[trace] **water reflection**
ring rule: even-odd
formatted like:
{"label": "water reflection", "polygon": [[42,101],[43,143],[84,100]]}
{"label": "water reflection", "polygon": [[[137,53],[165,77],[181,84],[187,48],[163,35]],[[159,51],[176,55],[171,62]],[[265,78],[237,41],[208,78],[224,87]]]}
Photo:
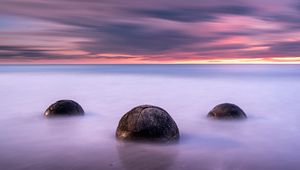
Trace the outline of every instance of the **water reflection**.
{"label": "water reflection", "polygon": [[175,144],[170,145],[156,144],[148,144],[128,142],[121,142],[121,141],[117,143],[117,149],[121,162],[125,168],[125,169],[132,170],[155,170],[159,169],[162,170],[173,169],[171,168],[175,161],[178,154],[178,150],[176,148]]}

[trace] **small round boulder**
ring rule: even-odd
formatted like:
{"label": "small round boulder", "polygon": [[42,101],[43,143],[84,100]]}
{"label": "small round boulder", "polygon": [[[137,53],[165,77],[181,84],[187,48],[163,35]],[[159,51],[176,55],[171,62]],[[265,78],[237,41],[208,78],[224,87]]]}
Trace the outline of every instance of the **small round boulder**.
{"label": "small round boulder", "polygon": [[242,119],[247,118],[246,114],[244,112],[241,108],[234,104],[228,103],[224,103],[216,106],[209,112],[207,116],[209,117],[223,119]]}
{"label": "small round boulder", "polygon": [[44,113],[44,115],[48,117],[51,116],[67,116],[80,115],[84,115],[84,111],[80,105],[76,102],[72,100],[60,100],[56,102],[48,107],[48,108]]}
{"label": "small round boulder", "polygon": [[177,126],[175,122],[172,118],[166,111],[161,108],[156,106],[146,105],[142,105],[134,108],[125,114],[121,119],[117,128],[116,135],[117,139],[132,140],[142,140],[151,141],[166,142],[177,141],[179,138],[179,131]]}

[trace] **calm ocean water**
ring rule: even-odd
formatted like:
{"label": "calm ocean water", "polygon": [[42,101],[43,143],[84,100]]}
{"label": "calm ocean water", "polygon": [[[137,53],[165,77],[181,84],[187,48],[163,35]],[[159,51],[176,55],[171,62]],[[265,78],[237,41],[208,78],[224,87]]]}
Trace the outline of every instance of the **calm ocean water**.
{"label": "calm ocean water", "polygon": [[[71,65],[29,65],[25,66],[11,65],[0,65],[0,170],[90,170],[128,169],[132,170],[157,169],[166,169],[175,170],[179,169],[222,170],[300,170],[300,65]],[[142,104],[150,104],[159,106],[167,110],[176,122],[180,130],[181,138],[178,144],[166,145],[133,143],[128,143],[117,141],[114,135],[118,122],[122,115],[134,107]],[[80,103],[86,112],[84,117],[45,119],[42,115],[45,109],[52,103],[61,99],[72,99]],[[248,114],[248,119],[243,121],[219,121],[207,119],[206,114],[216,105],[224,102],[230,102],[238,105]]]}

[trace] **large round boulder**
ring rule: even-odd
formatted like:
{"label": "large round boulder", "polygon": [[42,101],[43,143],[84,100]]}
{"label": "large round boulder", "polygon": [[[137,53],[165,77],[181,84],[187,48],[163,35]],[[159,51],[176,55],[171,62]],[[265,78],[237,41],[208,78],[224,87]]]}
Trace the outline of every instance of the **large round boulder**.
{"label": "large round boulder", "polygon": [[241,108],[234,104],[228,103],[224,103],[216,106],[209,112],[207,116],[210,117],[214,118],[227,119],[238,119],[247,118],[246,114],[244,112]]}
{"label": "large round boulder", "polygon": [[65,116],[80,115],[84,115],[84,111],[80,105],[76,102],[72,100],[60,100],[54,103],[55,104],[50,105],[44,113],[44,115],[48,117],[49,116]]}
{"label": "large round boulder", "polygon": [[175,141],[179,139],[179,131],[177,126],[175,122],[172,118],[166,111],[161,108],[156,106],[146,105],[142,105],[134,108],[125,114],[121,119],[117,128],[116,135],[117,139],[132,140],[140,140],[153,141],[168,142]]}

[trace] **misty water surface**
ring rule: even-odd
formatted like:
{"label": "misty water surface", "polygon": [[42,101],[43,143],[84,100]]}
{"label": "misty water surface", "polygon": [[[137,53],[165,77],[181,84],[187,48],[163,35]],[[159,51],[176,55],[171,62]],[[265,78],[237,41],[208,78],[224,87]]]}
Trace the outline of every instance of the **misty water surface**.
{"label": "misty water surface", "polygon": [[[89,65],[61,65],[53,66],[49,65],[25,66],[10,65],[6,66],[0,65],[0,167],[4,170],[46,170],[63,169],[70,170],[89,169],[93,170],[106,169],[169,169],[240,170],[298,170],[300,166],[300,91],[300,67],[296,65]],[[116,140],[114,135],[118,122],[122,115],[134,107],[143,104],[150,104],[159,106],[167,110],[176,122],[180,130],[181,138],[178,144],[167,145],[120,142]],[[87,114],[83,117],[78,117],[47,119],[42,116],[45,109],[52,103],[61,99],[72,99],[80,103]],[[224,102],[230,102],[238,105],[248,114],[248,119],[243,121],[219,121],[206,118],[206,114],[216,105]]]}

